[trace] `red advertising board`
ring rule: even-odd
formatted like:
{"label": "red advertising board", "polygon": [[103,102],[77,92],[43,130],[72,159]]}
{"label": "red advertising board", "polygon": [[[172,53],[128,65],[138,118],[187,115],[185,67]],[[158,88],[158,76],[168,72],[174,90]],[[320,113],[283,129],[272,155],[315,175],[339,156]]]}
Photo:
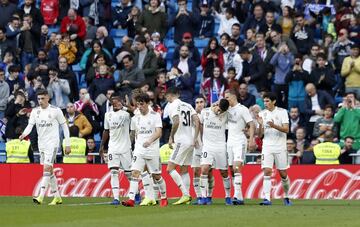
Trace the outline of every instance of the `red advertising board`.
{"label": "red advertising board", "polygon": [[[299,166],[293,165],[288,172],[291,180],[290,197],[296,199],[339,199],[360,200],[360,169],[358,165],[328,165],[324,166],[306,165]],[[107,197],[111,196],[110,175],[107,169],[106,165],[70,164],[60,164],[54,166],[54,171],[57,178],[61,196],[66,197]],[[36,195],[40,189],[39,185],[42,173],[42,166],[34,164],[0,164],[0,196],[29,196]],[[246,165],[243,170],[243,189],[244,197],[249,199],[262,198],[262,173],[259,165]],[[168,197],[176,197],[180,196],[180,191],[165,170],[166,166],[163,166],[163,176],[166,182]],[[281,181],[278,174],[274,170],[274,176],[272,182],[272,198],[282,198],[282,190]],[[218,198],[224,196],[223,186],[221,177],[219,173],[215,170],[215,188],[213,196]],[[123,173],[121,173],[121,195],[123,196],[127,194],[129,184]],[[194,192],[191,188],[191,195],[194,196]]]}

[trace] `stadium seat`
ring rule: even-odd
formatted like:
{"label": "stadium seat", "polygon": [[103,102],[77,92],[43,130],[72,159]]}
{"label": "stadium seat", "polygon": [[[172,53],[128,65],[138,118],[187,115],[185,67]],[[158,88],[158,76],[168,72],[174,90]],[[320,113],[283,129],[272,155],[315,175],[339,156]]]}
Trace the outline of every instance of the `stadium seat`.
{"label": "stadium seat", "polygon": [[113,38],[117,37],[121,37],[122,38],[123,36],[127,36],[128,34],[128,30],[126,29],[111,29],[110,34]]}
{"label": "stadium seat", "polygon": [[195,46],[198,48],[203,48],[207,47],[209,40],[210,39],[205,38],[207,39],[203,39],[195,38]]}
{"label": "stadium seat", "polygon": [[5,163],[6,161],[6,155],[5,148],[6,146],[4,142],[0,142],[0,163]]}
{"label": "stadium seat", "polygon": [[122,43],[122,38],[118,37],[114,37],[115,46],[117,47],[121,47]]}
{"label": "stadium seat", "polygon": [[165,39],[165,46],[168,48],[175,48],[177,44],[175,43],[173,39]]}

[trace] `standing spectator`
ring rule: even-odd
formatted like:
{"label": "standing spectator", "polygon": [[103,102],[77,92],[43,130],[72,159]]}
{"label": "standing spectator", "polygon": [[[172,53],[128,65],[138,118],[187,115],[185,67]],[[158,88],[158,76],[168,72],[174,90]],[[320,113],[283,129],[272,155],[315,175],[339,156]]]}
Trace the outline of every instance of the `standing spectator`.
{"label": "standing spectator", "polygon": [[228,42],[230,39],[231,38],[229,34],[225,33],[221,34],[223,35],[220,35],[220,45],[222,49],[223,52],[225,52],[227,48]]}
{"label": "standing spectator", "polygon": [[356,97],[354,93],[350,92],[345,95],[345,96],[343,100],[342,106],[335,115],[334,117],[334,121],[339,124],[340,136],[340,144],[343,145],[346,137],[350,136],[354,138],[354,141],[353,148],[357,150],[360,149],[360,109],[355,106],[356,101]]}
{"label": "standing spectator", "polygon": [[46,25],[53,25],[57,23],[57,19],[59,15],[59,0],[42,0],[40,4],[40,11]]}
{"label": "standing spectator", "polygon": [[299,112],[304,113],[304,102],[306,94],[305,87],[305,86],[309,81],[309,76],[308,72],[303,70],[302,66],[302,55],[299,54],[295,56],[294,65],[291,71],[289,71],[285,78],[285,81],[288,85],[288,107],[296,107],[301,111]]}
{"label": "standing spectator", "polygon": [[314,37],[313,32],[309,26],[305,23],[304,15],[301,13],[299,13],[295,16],[296,20],[296,24],[294,28],[293,29],[291,37],[295,44],[297,48],[298,52],[304,55],[308,53],[312,44],[314,41]]}
{"label": "standing spectator", "polygon": [[208,101],[210,105],[218,101],[223,98],[224,98],[225,91],[228,87],[226,79],[222,76],[221,69],[217,66],[216,65],[213,69],[211,76],[204,81],[201,86],[201,92],[200,92]]}
{"label": "standing spectator", "polygon": [[274,83],[273,91],[274,91],[277,97],[277,106],[287,109],[287,106],[288,86],[285,81],[285,78],[288,73],[292,68],[294,61],[294,57],[290,51],[286,43],[285,43],[280,46],[279,50],[272,58],[270,62],[275,68]]}
{"label": "standing spectator", "polygon": [[341,149],[339,159],[340,164],[353,164],[353,157],[348,155],[357,153],[357,151],[353,148],[354,138],[350,136],[346,136],[344,140],[344,147]]}
{"label": "standing spectator", "polygon": [[115,84],[114,79],[112,75],[109,71],[109,69],[107,65],[100,65],[98,69],[98,73],[96,74],[95,78],[92,83],[89,87],[89,93],[91,98],[100,106],[105,101],[104,97],[108,89],[116,87],[115,86]]}
{"label": "standing spectator", "polygon": [[255,29],[251,29],[253,28],[246,30],[246,37],[244,41],[243,47],[245,47],[252,51],[255,47],[256,43],[256,33]]}
{"label": "standing spectator", "polygon": [[242,74],[243,68],[242,63],[243,65],[243,60],[242,60],[240,55],[237,53],[236,48],[236,42],[234,39],[230,39],[228,42],[228,47],[226,51],[223,56],[224,60],[224,77],[227,78],[228,76],[227,74],[228,70],[230,67],[234,67],[236,70],[236,74],[235,79],[238,80],[239,80]]}
{"label": "standing spectator", "polygon": [[113,53],[112,52],[115,47],[114,39],[110,36],[109,35],[108,31],[105,26],[100,26],[102,27],[97,28],[96,35],[96,39],[98,39],[102,45],[103,48],[107,49],[109,53]]}
{"label": "standing spectator", "polygon": [[112,8],[112,13],[113,27],[116,28],[122,27],[122,24],[127,21],[131,10],[133,6],[131,0],[119,0],[119,2],[116,6]]}
{"label": "standing spectator", "polygon": [[265,22],[259,29],[259,33],[261,33],[265,34],[265,38],[267,42],[271,42],[270,35],[271,31],[273,30],[278,31],[282,33],[282,28],[276,23],[275,22],[275,17],[274,12],[271,11],[267,11],[265,17]]}
{"label": "standing spectator", "polygon": [[306,122],[305,120],[300,113],[299,108],[297,107],[290,107],[289,120],[289,130],[288,137],[291,138],[295,138],[296,132],[297,129],[301,127],[305,127]]}
{"label": "standing spectator", "polygon": [[58,64],[58,78],[67,80],[69,84],[71,92],[70,91],[69,98],[70,102],[73,102],[78,99],[77,98],[78,85],[77,78],[76,74],[72,71],[71,67],[68,66],[66,58],[62,57],[59,57]]}
{"label": "standing spectator", "polygon": [[130,38],[134,38],[136,34],[136,27],[139,20],[140,15],[141,13],[141,11],[137,6],[133,6],[130,12],[127,20],[124,20],[124,21],[121,26],[124,30],[126,28],[128,31],[128,35]]}
{"label": "standing spectator", "polygon": [[272,42],[272,46],[271,46],[274,51],[277,51],[282,43],[286,43],[287,44],[289,48],[291,53],[294,55],[298,53],[297,47],[296,46],[293,40],[287,37],[282,35],[282,33],[273,30],[273,31],[270,32],[270,37]]}
{"label": "standing spectator", "polygon": [[159,32],[162,40],[163,38],[164,40],[167,30],[167,17],[166,13],[161,11],[161,6],[160,8],[161,0],[150,0],[149,3],[149,7],[144,10],[141,14],[139,18],[138,24],[138,32],[147,32],[151,34],[155,32]]}
{"label": "standing spectator", "polygon": [[175,28],[174,41],[179,44],[181,43],[181,38],[183,34],[189,32],[192,36],[196,33],[195,31],[198,26],[199,21],[199,17],[193,13],[188,11],[187,8],[187,0],[178,0],[178,4],[179,8],[177,13],[176,14],[175,18],[171,19],[169,24]]}
{"label": "standing spectator", "polygon": [[41,27],[40,40],[40,48],[44,48],[45,50],[45,45],[49,42],[50,38],[49,34],[47,33],[49,33],[49,29],[47,25],[43,24]]}
{"label": "standing spectator", "polygon": [[200,6],[200,19],[198,33],[199,38],[203,39],[204,38],[208,38],[212,37],[214,33],[215,21],[214,17],[209,9],[209,4],[208,6],[207,2],[202,2]]}
{"label": "standing spectator", "polygon": [[203,75],[203,78],[209,78],[213,73],[213,69],[217,66],[220,70],[221,74],[223,73],[224,69],[224,61],[223,54],[216,38],[210,38],[208,45],[204,50],[201,59],[201,63]]}
{"label": "standing spectator", "polygon": [[9,73],[9,77],[6,79],[6,83],[9,85],[10,91],[11,94],[19,89],[21,89],[25,88],[25,83],[23,79],[21,78],[19,78],[20,70],[21,72],[20,66],[16,65],[10,65],[8,69]]}
{"label": "standing spectator", "polygon": [[42,15],[40,11],[36,6],[34,2],[34,0],[25,0],[23,5],[19,7],[18,13],[21,18],[26,14],[30,14],[33,20],[34,21],[32,22],[38,26],[40,26],[44,24],[44,20]]}
{"label": "standing spectator", "polygon": [[[275,53],[272,49],[267,47],[265,40],[265,35],[261,33],[258,33],[256,36],[256,44],[254,50],[254,52],[262,59],[263,63],[264,61],[265,73],[268,81],[271,77],[272,79],[273,66],[270,62],[272,58]],[[267,86],[269,90],[270,90],[270,86]],[[269,85],[271,84],[270,82]]]}
{"label": "standing spectator", "polygon": [[265,24],[264,11],[263,7],[259,4],[258,4],[254,6],[253,14],[249,14],[244,24],[242,32],[244,35],[248,29],[255,29],[256,32],[258,32],[261,26],[262,26]]}
{"label": "standing spectator", "polygon": [[314,84],[318,90],[323,90],[327,92],[332,96],[334,96],[333,88],[336,84],[336,82],[334,72],[331,65],[327,63],[327,58],[325,54],[319,53],[316,58],[316,67],[312,71],[310,75],[310,82]]}
{"label": "standing spectator", "polygon": [[85,21],[86,29],[86,35],[84,40],[84,44],[85,48],[90,48],[90,45],[92,41],[96,38],[97,27],[93,25],[93,22],[91,18],[87,17],[83,17],[84,23]]}
{"label": "standing spectator", "polygon": [[353,45],[351,49],[351,55],[345,58],[342,65],[341,72],[341,76],[345,77],[345,91],[348,92],[352,92],[356,93],[357,97],[360,97],[360,49],[359,45]]}
{"label": "standing spectator", "polygon": [[180,47],[180,59],[174,62],[173,67],[173,69],[175,69],[174,75],[176,76],[175,81],[175,85],[179,88],[180,92],[180,99],[185,102],[192,104],[193,102],[194,93],[196,78],[196,66],[193,61],[189,58],[189,50],[188,46],[184,45]]}
{"label": "standing spectator", "polygon": [[60,42],[58,47],[59,51],[59,56],[62,57],[66,58],[68,64],[70,64],[70,65],[75,62],[76,58],[77,51],[76,42],[72,40],[70,40],[70,36],[68,33],[64,33],[63,35],[62,33],[62,41]]}
{"label": "standing spectator", "polygon": [[104,65],[106,65],[106,60],[104,55],[100,54],[98,55],[97,55],[93,64],[89,69],[85,77],[85,78],[87,85],[90,85],[98,72],[98,70],[99,66]]}
{"label": "standing spectator", "polygon": [[344,28],[339,31],[339,34],[338,39],[335,43],[332,50],[334,58],[334,63],[337,70],[338,71],[340,71],[342,66],[342,64],[345,58],[349,56],[350,54],[351,47],[354,43],[348,39],[348,31]]}
{"label": "standing spectator", "polygon": [[220,20],[220,24],[219,29],[217,33],[220,35],[224,33],[231,34],[231,29],[234,23],[235,24],[239,24],[239,22],[235,16],[233,15],[235,14],[234,9],[230,8],[226,8],[224,15],[222,14],[220,14],[215,11],[215,15],[218,20]]}
{"label": "standing spectator", "polygon": [[73,40],[77,39],[84,40],[86,35],[86,26],[84,21],[82,17],[78,16],[75,10],[73,9],[69,9],[67,15],[62,19],[60,28],[60,32],[63,33],[68,33],[72,35],[70,36],[71,40]]}
{"label": "standing spectator", "polygon": [[74,125],[78,127],[79,131],[79,135],[76,137],[85,138],[91,134],[92,130],[92,126],[86,117],[81,113],[77,111],[76,111],[75,107],[73,103],[68,103],[66,107],[66,112],[65,117],[67,121],[68,126],[70,127],[74,126]]}
{"label": "standing spectator", "polygon": [[238,97],[239,103],[240,103],[248,108],[256,104],[256,100],[255,96],[249,93],[248,90],[248,85],[246,83],[242,82],[239,87],[239,99]]}
{"label": "standing spectator", "polygon": [[250,53],[249,49],[248,49],[244,47],[239,50],[240,55],[243,60],[243,70],[242,77],[241,79],[248,84],[249,92],[255,96],[255,97],[259,97],[259,93],[265,86],[266,77],[265,72],[265,67],[263,67],[263,62],[260,57],[257,56]]}
{"label": "standing spectator", "polygon": [[16,7],[18,7],[14,4],[9,2],[9,0],[1,0],[0,9],[0,13],[1,17],[0,18],[0,27],[5,27],[7,24],[9,19],[16,11]]}
{"label": "standing spectator", "polygon": [[244,42],[243,38],[241,36],[241,27],[239,23],[234,23],[231,28],[231,38],[235,40],[238,47],[239,48],[243,46]]}
{"label": "standing spectator", "polygon": [[194,42],[191,33],[187,32],[183,34],[181,45],[179,45],[175,48],[173,56],[173,63],[176,61],[178,61],[180,57],[180,49],[182,45],[187,45],[189,50],[189,58],[192,60],[196,67],[198,67],[201,63],[201,59],[200,54],[198,49],[194,44]]}
{"label": "standing spectator", "polygon": [[327,92],[319,90],[317,90],[314,84],[310,83],[305,86],[307,94],[305,98],[305,106],[304,104],[305,109],[304,111],[306,115],[308,121],[307,128],[308,135],[312,135],[314,125],[317,119],[321,118],[324,112],[325,105],[329,105],[334,106],[335,104],[334,98],[330,96]]}
{"label": "standing spectator", "polygon": [[7,104],[10,93],[10,89],[9,86],[5,80],[5,73],[1,68],[0,70],[0,120],[2,120],[4,116],[5,111]]}
{"label": "standing spectator", "polygon": [[337,126],[334,121],[333,116],[334,111],[333,110],[333,106],[329,105],[326,105],[324,111],[324,116],[316,120],[315,125],[314,123],[313,137],[318,139],[318,140],[322,142],[326,131],[332,131],[333,135],[335,135],[335,139],[337,139]]}
{"label": "standing spectator", "polygon": [[48,58],[51,63],[51,64],[56,65],[58,61],[59,57],[59,47],[60,43],[62,40],[62,35],[56,33],[54,41],[51,40],[47,45],[46,47],[48,54]]}
{"label": "standing spectator", "polygon": [[310,53],[304,60],[302,66],[302,68],[310,74],[315,67],[316,65],[316,58],[319,53],[320,49],[320,46],[317,44],[315,43],[311,46]]}
{"label": "standing spectator", "polygon": [[238,90],[239,88],[239,80],[236,79],[237,74],[236,71],[235,67],[229,67],[227,70],[227,77],[226,77],[229,89],[231,89]]}
{"label": "standing spectator", "polygon": [[21,65],[24,66],[32,62],[34,59],[40,46],[40,27],[33,23],[33,20],[31,15],[26,13],[23,17],[23,24],[21,28],[21,32],[19,37],[18,40],[19,45],[18,46],[21,51]]}
{"label": "standing spectator", "polygon": [[8,42],[10,42],[13,47],[15,46],[17,49],[18,45],[17,38],[21,31],[21,23],[19,18],[14,16],[13,15],[10,19],[9,23],[7,24],[5,28],[6,28],[6,35]]}
{"label": "standing spectator", "polygon": [[6,29],[1,27],[0,28],[0,63],[3,59],[3,55],[4,56],[6,50],[10,48],[14,48],[13,43],[9,42],[7,39],[6,34],[5,36],[6,32]]}
{"label": "standing spectator", "polygon": [[95,60],[98,55],[102,55],[105,57],[107,65],[110,66],[112,65],[112,56],[110,52],[106,49],[103,48],[101,43],[99,40],[95,39],[96,40],[93,40],[91,45],[91,49],[86,50],[82,57],[81,58],[79,65],[80,64],[81,69],[85,70],[86,75],[87,73],[90,68],[95,62]]}
{"label": "standing spectator", "polygon": [[37,55],[37,56],[33,61],[31,65],[30,70],[28,76],[33,77],[40,76],[42,79],[43,84],[46,86],[48,85],[49,81],[48,69],[50,65],[50,62],[48,61],[46,51],[43,49],[39,49]]}
{"label": "standing spectator", "polygon": [[292,16],[293,10],[288,6],[284,6],[282,9],[282,15],[278,18],[277,23],[278,24],[281,26],[282,32],[284,36],[290,37],[292,29],[293,29],[295,22],[294,24],[293,14]]}
{"label": "standing spectator", "polygon": [[116,85],[116,89],[119,90],[123,98],[126,95],[131,98],[131,93],[133,89],[140,88],[145,82],[145,77],[142,71],[134,64],[134,60],[132,56],[131,55],[127,55],[122,58],[122,63],[124,66],[124,70],[123,68],[120,72],[120,77],[119,81],[117,81]]}
{"label": "standing spectator", "polygon": [[135,49],[136,49],[135,53],[134,62],[137,67],[141,70],[145,77],[146,83],[150,85],[151,88],[155,87],[155,83],[157,66],[157,59],[155,53],[150,49],[146,46],[146,40],[144,36],[140,36],[136,38],[135,43]]}
{"label": "standing spectator", "polygon": [[50,80],[48,85],[47,88],[48,93],[51,100],[51,104],[65,111],[67,105],[70,101],[69,102],[70,87],[68,81],[65,79],[59,79],[58,76],[58,69],[53,67],[49,69],[49,76]]}

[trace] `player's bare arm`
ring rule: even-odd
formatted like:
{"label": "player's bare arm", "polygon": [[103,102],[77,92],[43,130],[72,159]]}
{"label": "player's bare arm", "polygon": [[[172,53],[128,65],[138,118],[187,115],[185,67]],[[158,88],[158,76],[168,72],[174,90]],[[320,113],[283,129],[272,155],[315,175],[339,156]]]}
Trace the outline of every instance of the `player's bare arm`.
{"label": "player's bare arm", "polygon": [[253,121],[251,121],[248,123],[247,124],[249,128],[249,150],[253,151],[253,149],[254,151],[256,147],[255,138],[254,140],[255,130],[255,125]]}
{"label": "player's bare arm", "polygon": [[197,140],[200,130],[200,120],[197,114],[193,114],[195,115],[192,115],[192,120],[193,124],[195,127],[194,137],[193,141],[193,145],[196,147],[198,147]]}
{"label": "player's bare arm", "polygon": [[256,117],[257,123],[258,121],[259,127],[258,134],[260,138],[263,138],[264,132],[263,121],[262,116],[261,118],[258,114]]}
{"label": "player's bare arm", "polygon": [[104,153],[106,153],[105,151],[105,147],[108,143],[109,137],[109,131],[110,130],[106,129],[103,131],[102,138],[100,146],[99,153],[102,159],[104,159]]}
{"label": "player's bare arm", "polygon": [[147,148],[148,147],[155,141],[161,137],[162,133],[162,128],[156,128],[155,131],[149,139],[148,141],[144,142],[143,147]]}
{"label": "player's bare arm", "polygon": [[172,123],[172,128],[170,134],[168,143],[170,148],[172,148],[172,145],[174,141],[174,136],[176,133],[179,127],[179,115],[177,115],[172,118],[173,125]]}
{"label": "player's bare arm", "polygon": [[289,131],[289,124],[285,123],[287,124],[277,125],[273,123],[275,122],[271,121],[268,121],[270,122],[267,122],[270,127],[275,129],[279,131],[284,133],[288,133]]}

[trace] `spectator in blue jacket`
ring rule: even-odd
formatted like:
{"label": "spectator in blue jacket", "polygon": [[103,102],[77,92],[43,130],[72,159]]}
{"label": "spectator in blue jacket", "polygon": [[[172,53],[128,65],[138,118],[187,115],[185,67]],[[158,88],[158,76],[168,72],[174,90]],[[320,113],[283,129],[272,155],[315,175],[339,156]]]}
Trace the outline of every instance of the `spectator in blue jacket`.
{"label": "spectator in blue jacket", "polygon": [[133,6],[131,2],[131,0],[119,0],[119,3],[113,8],[112,9],[112,15],[113,25],[115,28],[124,27],[125,24],[128,19],[128,16]]}
{"label": "spectator in blue jacket", "polygon": [[191,34],[187,32],[188,33],[184,33],[183,36],[181,45],[177,46],[174,51],[173,56],[173,64],[176,60],[177,62],[180,58],[180,48],[183,44],[184,45],[188,46],[189,52],[189,58],[192,60],[196,67],[200,66],[201,60],[200,54],[198,49],[194,44],[194,42]]}
{"label": "spectator in blue jacket", "polygon": [[198,36],[201,38],[208,38],[212,37],[214,33],[215,21],[214,17],[211,13],[209,9],[209,5],[205,2],[200,5],[200,19],[198,33],[199,31]]}

